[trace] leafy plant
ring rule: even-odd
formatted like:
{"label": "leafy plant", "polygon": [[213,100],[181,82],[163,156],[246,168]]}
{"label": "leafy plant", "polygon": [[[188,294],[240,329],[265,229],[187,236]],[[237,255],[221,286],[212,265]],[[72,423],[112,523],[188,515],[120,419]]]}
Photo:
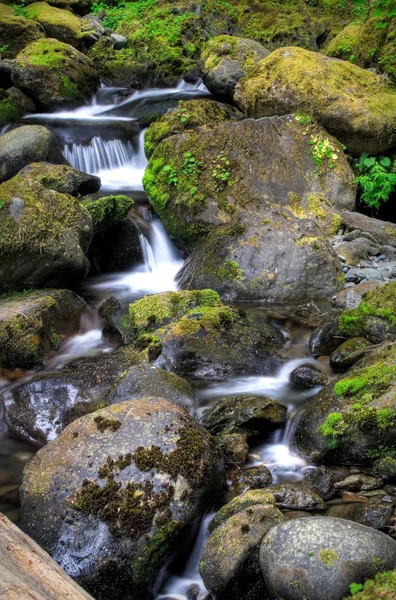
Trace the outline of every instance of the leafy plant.
{"label": "leafy plant", "polygon": [[183,104],[183,100],[180,100],[178,104],[178,114],[180,122],[184,125],[186,125],[189,121],[191,117],[191,116],[186,108],[184,108]]}
{"label": "leafy plant", "polygon": [[0,55],[7,51],[7,50],[9,46],[8,44],[5,44],[0,46]]}
{"label": "leafy plant", "polygon": [[363,589],[363,585],[360,583],[351,583],[349,587],[350,587],[350,594],[353,595],[357,593]]}
{"label": "leafy plant", "polygon": [[335,167],[335,163],[334,161],[338,160],[337,148],[333,145],[329,139],[320,134],[311,134],[310,137],[309,143],[311,146],[311,153],[315,164],[321,167],[322,163],[325,159],[328,159],[328,168],[331,169]]}
{"label": "leafy plant", "polygon": [[182,166],[182,170],[183,174],[188,175],[193,175],[197,173],[199,171],[203,164],[201,161],[197,161],[192,155],[191,152],[186,152],[183,154],[184,160]]}
{"label": "leafy plant", "polygon": [[0,209],[2,209],[4,207],[5,203],[5,201],[4,200],[0,200]]}
{"label": "leafy plant", "polygon": [[213,162],[214,164],[212,174],[214,178],[217,182],[225,183],[229,182],[231,174],[229,169],[230,163],[229,159],[225,156],[224,152],[220,152],[216,157],[216,158]]}
{"label": "leafy plant", "polygon": [[301,124],[304,126],[311,124],[313,121],[313,119],[309,116],[299,115],[295,115],[296,120]]}
{"label": "leafy plant", "polygon": [[379,209],[381,204],[386,202],[389,198],[390,194],[396,189],[396,164],[388,157],[383,156],[377,157],[370,157],[367,153],[363,153],[356,165],[357,168],[360,173],[355,179],[353,183],[358,183],[361,187],[363,191],[361,198],[370,208]]}
{"label": "leafy plant", "polygon": [[27,15],[26,0],[21,0],[19,4],[11,4],[11,8],[14,10],[14,14],[17,16],[21,16],[26,17]]}
{"label": "leafy plant", "polygon": [[166,173],[167,177],[167,181],[168,185],[177,185],[178,181],[177,173],[177,169],[172,168],[170,165],[167,165],[163,167],[163,172]]}
{"label": "leafy plant", "polygon": [[[379,19],[375,24],[375,28],[380,29],[385,28],[388,26],[390,19],[396,16],[396,6],[394,0],[376,0],[374,4],[374,9],[371,16]],[[365,0],[354,0],[355,8],[355,14],[367,13],[371,5]]]}

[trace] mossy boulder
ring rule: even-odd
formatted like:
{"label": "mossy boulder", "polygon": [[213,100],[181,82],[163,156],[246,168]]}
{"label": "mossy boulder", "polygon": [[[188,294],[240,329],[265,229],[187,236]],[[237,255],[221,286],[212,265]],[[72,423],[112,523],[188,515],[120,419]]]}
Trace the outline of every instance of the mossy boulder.
{"label": "mossy boulder", "polygon": [[334,370],[345,371],[358,361],[367,351],[371,351],[372,347],[369,341],[363,337],[353,337],[346,340],[330,355],[330,365]]}
{"label": "mossy boulder", "polygon": [[307,363],[299,366],[291,372],[290,377],[290,383],[297,388],[302,389],[313,388],[325,385],[328,381],[328,377],[321,369],[314,365],[309,363]]}
{"label": "mossy boulder", "polygon": [[283,520],[282,513],[272,504],[255,504],[242,510],[229,518],[218,526],[209,537],[204,547],[200,564],[200,573],[206,587],[215,598],[221,600],[237,600],[241,598],[251,599],[267,597],[264,583],[261,576],[259,564],[259,547],[262,539],[269,530]]}
{"label": "mossy boulder", "polygon": [[283,509],[291,510],[312,511],[323,510],[326,508],[326,504],[318,494],[302,485],[286,483],[272,486],[267,489],[268,492],[272,494],[275,499],[276,506]]}
{"label": "mossy boulder", "polygon": [[133,333],[134,347],[147,349],[150,360],[155,361],[155,365],[180,375],[195,378],[222,379],[232,376],[255,374],[272,374],[281,363],[275,351],[283,345],[284,338],[280,331],[264,320],[248,315],[244,312],[222,304],[217,293],[211,290],[168,292],[145,297],[130,305],[129,310],[129,321],[124,324]]}
{"label": "mossy boulder", "polygon": [[39,125],[26,125],[7,132],[0,137],[0,183],[14,176],[24,167],[33,162],[44,162],[62,164],[68,164],[60,150],[55,136],[50,130],[43,126]]}
{"label": "mossy boulder", "polygon": [[[366,580],[358,592],[353,594],[353,600],[377,600],[381,599],[386,600],[396,600],[396,570],[379,573],[377,573],[373,579]],[[352,596],[348,596],[347,600],[352,600]]]}
{"label": "mossy boulder", "polygon": [[13,8],[2,3],[0,6],[0,46],[5,47],[1,52],[1,58],[14,58],[27,45],[41,38],[45,37],[44,29],[37,23],[20,15],[16,15]]}
{"label": "mossy boulder", "polygon": [[71,46],[52,38],[45,38],[30,44],[16,56],[12,71],[12,82],[34,100],[41,109],[52,110],[66,107],[70,108],[86,102],[94,92],[99,82],[99,77],[89,58]]}
{"label": "mossy boulder", "polygon": [[237,84],[234,101],[248,116],[257,117],[294,113],[313,117],[332,134],[336,136],[347,148],[353,154],[369,153],[374,154],[388,150],[396,144],[396,91],[392,85],[379,76],[348,62],[332,59],[318,53],[295,47],[279,48],[257,64],[250,73]]}
{"label": "mossy boulder", "polygon": [[269,55],[269,51],[256,41],[248,39],[225,35],[223,35],[210,39],[203,47],[201,55],[203,61],[203,65],[202,69],[204,82],[208,88],[214,95],[222,97],[232,101],[236,83],[243,77],[248,74],[255,64],[262,59]]}
{"label": "mossy boulder", "polygon": [[396,568],[396,542],[383,533],[353,522],[329,517],[313,517],[287,521],[272,528],[263,539],[260,550],[260,563],[263,576],[271,597],[280,597],[290,600],[298,600],[303,597],[312,600],[323,597],[327,600],[338,600],[348,595],[350,584],[363,582],[367,578],[372,577],[379,571]]}
{"label": "mossy boulder", "polygon": [[206,428],[213,434],[217,434],[223,432],[232,433],[245,432],[250,436],[264,434],[280,426],[285,422],[287,413],[287,407],[274,400],[272,400],[264,396],[251,396],[246,395],[240,396],[224,398],[217,401],[205,412],[201,421],[202,425]]}
{"label": "mossy boulder", "polygon": [[100,198],[92,202],[88,200],[86,201],[83,200],[82,204],[88,211],[91,215],[95,234],[103,232],[112,227],[125,220],[134,204],[133,198],[121,195],[116,196],[108,196]]}
{"label": "mossy boulder", "polygon": [[234,495],[238,495],[243,493],[247,490],[260,489],[269,486],[272,482],[272,475],[268,468],[264,465],[257,465],[257,466],[240,469],[235,469],[227,471],[227,488],[230,493]]}
{"label": "mossy boulder", "polygon": [[[40,450],[25,468],[21,494],[21,528],[40,544],[76,580],[99,600],[114,595],[124,600],[133,596],[145,599],[153,599],[153,587],[163,575],[161,569],[174,550],[181,547],[186,535],[194,531],[207,505],[221,488],[222,476],[220,459],[210,435],[197,425],[185,411],[162,398],[142,398],[135,402],[126,401],[81,418],[67,427],[57,439]],[[77,553],[81,558],[76,562],[69,559]]]}
{"label": "mossy boulder", "polygon": [[240,213],[230,224],[219,226],[209,234],[206,240],[192,252],[179,274],[179,283],[183,289],[197,289],[209,287],[216,290],[224,300],[257,301],[267,300],[273,302],[286,303],[305,302],[319,298],[329,298],[344,286],[344,277],[338,257],[319,226],[311,219],[297,219],[290,210],[268,210],[263,214]]}
{"label": "mossy boulder", "polygon": [[[115,48],[115,41],[109,36],[103,36],[89,49],[88,54],[100,76],[100,80],[108,86],[130,86],[133,88],[140,88],[145,83],[147,75],[147,63],[136,60],[134,49],[128,48],[117,50]],[[147,84],[150,85],[150,77]]]}
{"label": "mossy boulder", "polygon": [[90,193],[95,193],[100,189],[101,181],[99,177],[85,173],[65,164],[54,165],[48,162],[32,162],[19,171],[18,175],[40,184],[44,187],[64,194],[69,194],[75,197],[80,197]]}
{"label": "mossy boulder", "polygon": [[168,402],[182,407],[192,414],[194,405],[194,395],[188,383],[182,378],[144,362],[144,354],[135,351],[129,347],[101,356],[94,356],[77,360],[77,355],[62,356],[63,360],[74,363],[54,373],[39,373],[26,382],[14,386],[8,395],[6,417],[9,428],[19,437],[41,445],[58,437],[66,426],[78,418],[105,406],[120,403],[126,400],[133,401],[141,397],[145,393],[153,397],[166,397]]}
{"label": "mossy boulder", "polygon": [[152,123],[145,133],[145,140],[144,145],[146,156],[150,158],[158,144],[167,137],[181,133],[187,129],[194,129],[200,126],[204,126],[225,121],[242,119],[242,114],[234,108],[222,103],[208,99],[194,99],[196,100],[179,101],[178,107],[166,113],[160,118]]}
{"label": "mossy boulder", "polygon": [[6,296],[0,296],[0,368],[10,369],[31,369],[43,366],[44,361],[50,354],[59,349],[65,339],[79,330],[80,317],[86,305],[84,300],[71,291],[67,290],[44,290],[18,293]]}
{"label": "mossy boulder", "polygon": [[[143,182],[150,201],[172,237],[191,248],[218,225],[230,222],[240,210],[266,218],[267,211],[275,206],[288,207],[297,218],[313,218],[330,234],[338,231],[340,223],[339,210],[353,210],[356,192],[352,182],[354,176],[339,143],[313,123],[308,126],[289,116],[219,123],[184,132],[166,139],[158,145],[147,166]],[[317,159],[309,136],[332,147],[332,158]]]}
{"label": "mossy boulder", "polygon": [[10,96],[8,92],[0,89],[0,127],[4,127],[6,125],[10,123],[18,120],[22,115],[23,111],[21,106],[16,99]]}
{"label": "mossy boulder", "polygon": [[[49,0],[48,5],[52,6],[57,8],[69,10],[71,8],[75,13],[85,15],[90,11],[92,4],[92,0]],[[36,0],[26,0],[26,5],[32,4]]]}
{"label": "mossy boulder", "polygon": [[94,31],[90,29],[90,22],[74,15],[71,11],[51,6],[46,2],[39,1],[28,5],[25,10],[27,17],[40,24],[49,38],[54,38],[61,42],[72,45],[77,48],[89,44],[92,35]]}
{"label": "mossy boulder", "polygon": [[90,265],[86,256],[93,232],[91,216],[76,198],[47,188],[28,176],[18,175],[0,185],[1,212],[0,227],[0,291],[16,289],[37,288],[50,286],[59,287],[76,285],[86,276]]}
{"label": "mossy boulder", "polygon": [[254,489],[245,491],[244,493],[235,497],[229,502],[220,508],[210,522],[208,527],[210,534],[220,525],[236,514],[241,512],[247,508],[257,505],[275,505],[275,497],[266,489]]}
{"label": "mossy boulder", "polygon": [[315,461],[330,464],[372,464],[375,459],[396,456],[395,438],[396,422],[395,384],[396,380],[396,345],[389,343],[380,346],[358,362],[340,379],[324,388],[314,400],[308,401],[296,419],[293,435],[294,444],[298,450]]}

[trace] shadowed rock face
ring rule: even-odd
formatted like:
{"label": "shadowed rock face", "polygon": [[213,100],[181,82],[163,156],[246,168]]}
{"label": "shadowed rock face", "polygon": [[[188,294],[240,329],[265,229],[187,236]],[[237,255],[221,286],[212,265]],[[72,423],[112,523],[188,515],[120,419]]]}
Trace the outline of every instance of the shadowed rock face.
{"label": "shadowed rock face", "polygon": [[170,552],[179,546],[185,532],[194,529],[209,500],[216,496],[222,482],[219,457],[209,434],[199,427],[185,411],[162,398],[142,398],[134,402],[127,401],[81,418],[66,428],[59,438],[39,451],[25,470],[22,491],[21,527],[51,554],[60,565],[98,599],[107,598],[114,593],[121,599],[130,598],[131,594],[144,598],[152,598],[152,585]]}
{"label": "shadowed rock face", "polygon": [[263,539],[260,551],[260,563],[265,582],[272,598],[278,596],[288,600],[298,600],[303,596],[309,600],[315,600],[321,597],[331,600],[338,600],[348,595],[351,582],[359,583],[381,571],[394,569],[396,565],[396,542],[388,536],[365,526],[341,519],[316,517],[292,520],[273,527]]}

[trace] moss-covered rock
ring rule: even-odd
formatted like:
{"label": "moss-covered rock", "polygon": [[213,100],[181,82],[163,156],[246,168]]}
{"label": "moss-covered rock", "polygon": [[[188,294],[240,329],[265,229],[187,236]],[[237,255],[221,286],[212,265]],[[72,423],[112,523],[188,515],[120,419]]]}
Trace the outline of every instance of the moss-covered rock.
{"label": "moss-covered rock", "polygon": [[9,123],[16,121],[21,117],[23,113],[22,109],[20,105],[16,100],[16,99],[9,95],[7,92],[0,89],[0,127],[3,127]]}
{"label": "moss-covered rock", "polygon": [[396,383],[396,348],[394,344],[386,344],[374,350],[357,363],[339,380],[330,384],[320,392],[314,401],[309,401],[297,418],[294,433],[294,442],[299,450],[318,462],[352,464],[370,464],[377,458],[396,457],[395,439],[396,421],[395,387]]}
{"label": "moss-covered rock", "polygon": [[209,125],[224,121],[235,120],[242,118],[242,114],[235,109],[227,105],[208,99],[194,99],[196,100],[179,101],[177,108],[167,113],[157,120],[153,122],[145,133],[145,143],[144,145],[146,156],[150,158],[158,144],[167,137],[181,133],[187,129],[194,129],[200,126]]}
{"label": "moss-covered rock", "polygon": [[[243,210],[266,219],[267,211],[278,205],[289,208],[298,218],[314,218],[329,234],[338,231],[340,221],[339,210],[354,206],[356,193],[352,182],[354,176],[338,142],[312,123],[303,123],[290,116],[220,123],[175,135],[160,142],[150,160],[144,176],[144,185],[151,203],[172,237],[192,247],[218,225],[230,222],[237,213]],[[332,148],[331,156],[318,155],[317,148],[318,141]]]}
{"label": "moss-covered rock", "polygon": [[89,29],[89,21],[80,18],[74,15],[71,11],[51,6],[46,2],[39,1],[28,5],[25,10],[26,16],[30,19],[39,23],[43,28],[46,34],[50,38],[54,38],[60,41],[78,48],[82,46],[89,41],[93,31]]}
{"label": "moss-covered rock", "polygon": [[282,521],[282,513],[271,503],[269,504],[254,504],[238,512],[220,524],[209,537],[204,547],[200,565],[200,573],[206,588],[219,600],[236,600],[242,597],[247,599],[260,598],[266,597],[265,588],[261,575],[259,565],[259,544],[268,530]]}
{"label": "moss-covered rock", "polygon": [[298,600],[304,597],[308,600],[315,600],[322,597],[328,600],[338,600],[348,595],[350,583],[358,584],[382,570],[396,568],[396,542],[385,534],[368,527],[341,518],[317,517],[290,520],[272,528],[263,539],[260,550],[260,563],[263,576],[272,598],[286,598],[290,600]]}
{"label": "moss-covered rock", "polygon": [[133,199],[126,196],[118,195],[120,196],[106,196],[92,202],[90,201],[83,201],[82,204],[88,211],[91,215],[95,234],[102,232],[116,225],[125,219],[127,216],[134,203]]}
{"label": "moss-covered rock", "polygon": [[358,212],[342,211],[341,215],[342,219],[342,224],[349,232],[358,231],[368,233],[381,245],[396,245],[396,224],[391,222],[369,217]]}
{"label": "moss-covered rock", "polygon": [[[376,574],[375,578],[367,580],[361,586],[357,592],[353,596],[353,600],[396,600],[396,570],[394,571],[389,571]],[[352,600],[352,596],[348,596],[348,600]]]}
{"label": "moss-covered rock", "polygon": [[[107,85],[112,86],[130,86],[133,88],[141,87],[146,82],[147,70],[147,65],[136,60],[134,50],[129,48],[118,50],[114,49],[114,40],[108,36],[103,36],[89,49],[88,54],[100,76],[101,81]],[[150,80],[146,83],[150,84]]]}
{"label": "moss-covered rock", "polygon": [[90,215],[75,197],[48,189],[35,180],[23,175],[18,175],[0,185],[0,271],[1,291],[52,286],[59,287],[76,285],[88,273],[89,263],[86,255],[92,236],[92,221]]}
{"label": "moss-covered rock", "polygon": [[[171,552],[182,545],[184,536],[195,529],[208,503],[220,489],[222,481],[219,457],[209,434],[199,427],[185,411],[162,398],[142,398],[135,402],[126,401],[81,418],[65,429],[61,436],[40,450],[25,468],[22,491],[21,527],[56,559],[59,564],[99,600],[112,594],[124,599],[133,596],[145,599],[153,598],[153,586]],[[85,557],[72,565],[69,558],[76,553]]]}
{"label": "moss-covered rock", "polygon": [[[0,137],[0,183],[14,176],[24,167],[34,162],[44,162],[60,164],[67,163],[60,150],[55,135],[48,129],[39,125],[29,125],[16,128],[4,134]],[[42,165],[39,167],[35,166],[34,173],[38,173],[38,169],[46,169],[51,167]],[[50,180],[54,181],[53,176]]]}
{"label": "moss-covered rock", "polygon": [[246,491],[242,494],[235,497],[229,502],[219,509],[209,524],[209,532],[211,533],[220,525],[233,516],[252,506],[259,505],[275,505],[275,497],[266,489],[253,489]]}
{"label": "moss-covered rock", "polygon": [[267,487],[272,483],[272,477],[271,473],[267,467],[263,465],[256,466],[242,469],[232,469],[227,472],[227,488],[230,493],[234,495],[238,495],[243,493],[247,490],[259,489]]}
{"label": "moss-covered rock", "polygon": [[282,303],[306,302],[318,298],[328,298],[343,287],[344,277],[338,257],[319,226],[313,220],[296,218],[289,209],[283,210],[279,209],[265,210],[262,214],[241,213],[230,224],[219,226],[209,234],[206,240],[192,252],[179,274],[179,283],[183,289],[197,289],[209,287],[216,290],[224,300],[259,301],[265,300]]}
{"label": "moss-covered rock", "polygon": [[77,332],[79,328],[81,314],[86,306],[84,300],[69,290],[46,290],[17,293],[0,297],[0,369],[28,369],[42,367],[45,358],[58,349],[67,337]]}
{"label": "moss-covered rock", "polygon": [[249,435],[255,435],[267,433],[273,428],[281,426],[286,421],[287,407],[279,403],[264,396],[249,396],[245,395],[228,398],[224,398],[217,401],[206,411],[201,421],[204,427],[208,429],[212,434],[217,434],[223,432],[234,433],[245,432]]}
{"label": "moss-covered rock", "polygon": [[[49,0],[48,4],[51,6],[62,9],[71,9],[78,14],[86,15],[92,7],[92,0]],[[36,1],[37,0],[26,0],[25,4],[28,5]]]}
{"label": "moss-covered rock", "polygon": [[269,55],[269,51],[267,50],[257,42],[253,40],[226,35],[222,35],[209,40],[203,47],[201,55],[203,62],[203,78],[206,85],[213,94],[232,100],[236,83],[243,77],[248,74],[255,64],[260,60]]}
{"label": "moss-covered rock", "polygon": [[134,335],[134,347],[147,349],[149,357],[158,366],[174,372],[179,375],[195,378],[221,379],[244,374],[273,373],[279,364],[279,358],[274,351],[283,345],[283,336],[279,330],[263,320],[222,304],[217,293],[211,290],[168,292],[145,297],[131,305],[129,310],[130,318],[125,324]]}
{"label": "moss-covered rock", "polygon": [[371,346],[370,342],[365,337],[353,337],[343,342],[330,356],[330,364],[333,369],[340,371],[345,371],[358,361]]}
{"label": "moss-covered rock", "polygon": [[350,152],[357,154],[364,152],[375,154],[391,148],[396,142],[396,92],[393,86],[377,75],[350,63],[329,58],[317,53],[294,47],[279,48],[257,64],[250,73],[237,84],[234,98],[238,106],[249,116],[258,117],[287,114],[293,112],[299,115],[308,115],[317,119],[319,123],[345,144]]}
{"label": "moss-covered rock", "polygon": [[84,196],[86,194],[98,192],[101,182],[99,177],[85,173],[65,164],[56,165],[45,162],[32,162],[19,171],[18,175],[26,178],[30,181],[35,181],[44,187],[64,194],[69,194],[76,197]]}
{"label": "moss-covered rock", "polygon": [[39,107],[51,110],[64,107],[72,107],[85,102],[94,92],[99,82],[99,77],[90,59],[70,45],[51,38],[37,40],[30,44],[17,55],[12,71],[12,79],[15,85],[23,91],[35,101]]}
{"label": "moss-covered rock", "polygon": [[45,36],[44,30],[41,26],[30,19],[15,14],[12,7],[2,3],[0,6],[0,47],[2,45],[1,58],[13,58],[27,45]]}

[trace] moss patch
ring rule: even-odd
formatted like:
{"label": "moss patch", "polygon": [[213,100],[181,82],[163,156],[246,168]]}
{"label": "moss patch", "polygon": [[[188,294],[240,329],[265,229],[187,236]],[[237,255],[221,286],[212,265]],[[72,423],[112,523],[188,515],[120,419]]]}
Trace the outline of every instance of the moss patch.
{"label": "moss patch", "polygon": [[102,432],[108,430],[112,431],[116,431],[120,428],[121,424],[120,420],[110,418],[106,418],[100,415],[98,415],[98,416],[94,418],[94,422],[95,422],[98,430]]}
{"label": "moss patch", "polygon": [[333,549],[329,549],[323,550],[323,549],[319,551],[319,560],[324,563],[327,567],[330,567],[337,562],[338,562],[338,555]]}
{"label": "moss patch", "polygon": [[88,211],[92,218],[95,233],[101,232],[115,225],[123,220],[127,217],[128,213],[134,204],[133,200],[126,196],[121,195],[117,196],[109,196],[101,198],[93,202],[87,201],[83,201],[82,204]]}

